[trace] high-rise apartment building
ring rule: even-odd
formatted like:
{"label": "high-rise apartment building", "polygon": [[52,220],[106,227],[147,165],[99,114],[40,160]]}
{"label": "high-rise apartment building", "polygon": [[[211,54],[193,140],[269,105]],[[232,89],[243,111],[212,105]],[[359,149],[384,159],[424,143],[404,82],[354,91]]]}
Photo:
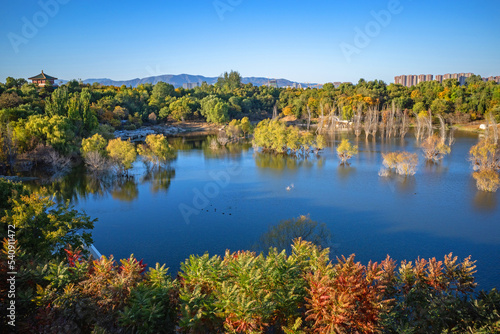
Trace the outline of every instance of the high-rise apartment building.
{"label": "high-rise apartment building", "polygon": [[[404,75],[396,76],[394,79],[395,84],[400,84],[404,86],[409,87],[416,85],[422,82],[434,81],[433,79],[441,84],[445,80],[450,79],[454,79],[458,81],[460,85],[465,85],[467,79],[475,74],[468,72],[470,73],[455,73],[451,74],[449,73],[442,75],[436,75],[435,77],[431,74],[423,75],[425,74],[415,75]],[[494,81],[500,84],[500,76],[492,76],[485,78],[484,76],[483,81]]]}

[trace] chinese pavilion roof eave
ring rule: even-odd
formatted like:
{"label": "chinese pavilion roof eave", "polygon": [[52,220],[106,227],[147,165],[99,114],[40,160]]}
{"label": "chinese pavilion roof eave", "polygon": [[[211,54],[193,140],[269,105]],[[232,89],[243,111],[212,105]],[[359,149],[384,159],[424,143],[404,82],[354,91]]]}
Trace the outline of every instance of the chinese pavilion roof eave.
{"label": "chinese pavilion roof eave", "polygon": [[30,80],[44,79],[49,80],[57,80],[58,78],[47,75],[43,72],[33,77],[27,78]]}

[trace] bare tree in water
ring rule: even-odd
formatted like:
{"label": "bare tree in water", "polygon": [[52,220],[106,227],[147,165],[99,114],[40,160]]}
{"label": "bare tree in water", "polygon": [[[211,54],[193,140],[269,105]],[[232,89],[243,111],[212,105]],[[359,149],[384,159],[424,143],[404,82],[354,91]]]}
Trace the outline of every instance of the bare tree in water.
{"label": "bare tree in water", "polygon": [[355,116],[354,126],[354,130],[356,137],[359,137],[360,133],[361,135],[362,127],[361,121],[362,115],[362,105],[358,103],[357,112]]}
{"label": "bare tree in water", "polygon": [[409,129],[409,116],[407,110],[401,111],[398,107],[398,114],[401,115],[400,135],[401,138],[404,138]]}

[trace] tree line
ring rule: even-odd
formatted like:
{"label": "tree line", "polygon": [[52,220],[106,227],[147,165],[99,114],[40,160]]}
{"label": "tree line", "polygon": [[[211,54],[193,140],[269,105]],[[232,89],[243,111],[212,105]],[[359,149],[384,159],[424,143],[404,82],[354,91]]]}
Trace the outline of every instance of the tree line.
{"label": "tree line", "polygon": [[146,123],[198,120],[221,124],[247,117],[251,122],[279,115],[304,120],[319,119],[319,128],[338,120],[351,121],[358,136],[363,128],[367,137],[381,131],[387,135],[406,134],[411,116],[420,129],[420,120],[430,115],[443,117],[444,121],[449,123],[469,121],[484,118],[487,114],[500,119],[500,86],[494,82],[483,82],[479,76],[469,77],[463,87],[454,79],[446,80],[441,84],[437,82],[424,82],[412,87],[385,83],[379,80],[367,81],[360,79],[356,85],[345,83],[336,88],[333,84],[326,84],[320,89],[303,89],[281,88],[243,84],[239,72],[231,71],[220,76],[214,85],[203,84],[192,89],[176,88],[172,85],[162,82],[129,87],[106,86],[95,83],[91,85],[72,80],[56,88],[48,86],[40,88],[21,79],[7,78],[4,83],[0,83],[0,169],[13,168],[26,169],[60,160],[60,156],[79,156],[82,140],[98,134],[108,140],[112,139],[115,129],[135,129]]}

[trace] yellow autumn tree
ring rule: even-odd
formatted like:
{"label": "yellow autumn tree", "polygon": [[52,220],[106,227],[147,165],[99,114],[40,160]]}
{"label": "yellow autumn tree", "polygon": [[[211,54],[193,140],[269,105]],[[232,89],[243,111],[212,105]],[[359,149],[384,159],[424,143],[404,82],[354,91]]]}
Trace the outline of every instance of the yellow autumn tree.
{"label": "yellow autumn tree", "polygon": [[136,159],[137,153],[134,144],[129,141],[124,141],[120,138],[116,138],[109,141],[106,150],[108,152],[109,156],[119,169],[127,174],[128,174],[128,170],[132,168],[132,164]]}

